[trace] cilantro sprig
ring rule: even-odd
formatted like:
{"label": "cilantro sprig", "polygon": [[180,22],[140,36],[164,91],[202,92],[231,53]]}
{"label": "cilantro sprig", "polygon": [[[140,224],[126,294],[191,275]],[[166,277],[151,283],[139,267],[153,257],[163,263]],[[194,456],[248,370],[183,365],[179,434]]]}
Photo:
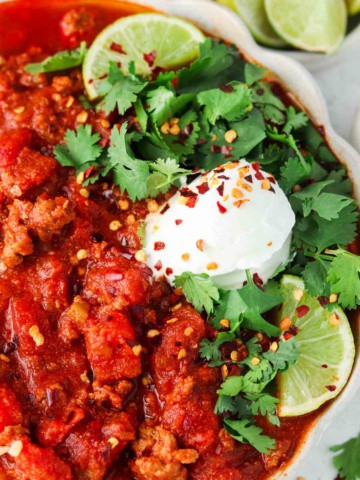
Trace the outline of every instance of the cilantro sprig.
{"label": "cilantro sprig", "polygon": [[81,42],[80,46],[75,49],[62,51],[55,54],[46,58],[42,62],[34,63],[30,63],[25,66],[25,70],[32,75],[40,73],[46,73],[58,71],[65,70],[76,67],[82,64],[87,50],[86,42]]}
{"label": "cilantro sprig", "polygon": [[339,472],[340,477],[346,480],[356,480],[360,479],[360,434],[356,437],[352,438],[344,443],[330,448],[330,450],[336,454],[333,459],[333,463],[335,467]]}

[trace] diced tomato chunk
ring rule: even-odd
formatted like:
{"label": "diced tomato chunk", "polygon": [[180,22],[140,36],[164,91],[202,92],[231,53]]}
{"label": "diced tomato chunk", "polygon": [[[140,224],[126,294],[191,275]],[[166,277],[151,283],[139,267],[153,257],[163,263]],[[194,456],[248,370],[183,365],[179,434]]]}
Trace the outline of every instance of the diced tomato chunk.
{"label": "diced tomato chunk", "polygon": [[130,379],[138,376],[141,372],[141,364],[139,356],[136,356],[131,347],[136,344],[134,330],[128,318],[124,315],[120,313],[115,312],[106,318],[99,320],[90,317],[85,328],[85,336],[88,355],[96,379],[102,382],[109,382],[121,379]]}
{"label": "diced tomato chunk", "polygon": [[41,448],[31,442],[28,437],[22,436],[20,440],[22,443],[22,448],[20,454],[15,457],[11,457],[12,461],[10,464],[9,469],[11,473],[11,478],[18,480],[71,480],[72,478],[70,467],[58,457],[55,454],[51,449]]}
{"label": "diced tomato chunk", "polygon": [[32,135],[30,130],[19,128],[21,129],[12,130],[4,133],[0,135],[0,168],[5,168],[15,164],[18,156],[23,148],[30,146],[31,140]]}
{"label": "diced tomato chunk", "polygon": [[13,391],[5,384],[0,384],[0,433],[8,426],[13,426],[21,424],[22,420],[21,407]]}

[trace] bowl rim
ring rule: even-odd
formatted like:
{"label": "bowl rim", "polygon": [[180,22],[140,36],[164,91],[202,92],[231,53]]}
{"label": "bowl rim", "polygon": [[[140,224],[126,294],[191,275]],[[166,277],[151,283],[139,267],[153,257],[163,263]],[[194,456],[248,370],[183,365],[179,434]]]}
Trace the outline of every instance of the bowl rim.
{"label": "bowl rim", "polygon": [[[307,52],[291,52],[291,56],[286,50],[270,49],[257,44],[240,18],[231,10],[210,0],[111,0],[132,4],[137,4],[161,12],[185,18],[216,37],[224,39],[236,44],[241,52],[251,59],[257,61],[276,73],[282,86],[292,95],[294,100],[307,112],[315,125],[323,126],[326,140],[340,162],[346,165],[353,183],[355,196],[360,202],[360,155],[350,144],[334,131],[329,118],[325,100],[318,85],[313,77],[299,61],[307,62],[301,56],[302,54],[316,58],[331,58],[319,54]],[[310,427],[305,436],[301,445],[291,460],[268,480],[280,480],[296,473],[296,467],[309,451],[317,445],[323,432],[335,417],[356,394],[360,392],[360,335],[356,337],[357,354],[350,379],[339,396],[332,400],[329,406],[324,410]],[[348,51],[360,38],[360,24],[346,39],[339,53],[346,47]],[[311,93],[313,99],[310,103],[304,95],[305,90]],[[236,39],[230,40],[229,31],[236,33]],[[277,67],[278,63],[283,67],[279,69],[286,73],[279,75]],[[9,2],[13,0],[0,0],[0,4]],[[295,82],[291,74],[285,72],[294,72]],[[357,320],[360,321],[360,310],[357,315]],[[298,89],[294,86],[298,83]]]}
{"label": "bowl rim", "polygon": [[[360,156],[351,145],[335,132],[331,124],[324,97],[316,81],[303,65],[279,50],[272,50],[257,44],[242,21],[233,11],[209,0],[136,0],[121,0],[127,3],[133,3],[152,8],[165,13],[185,18],[197,25],[205,31],[217,37],[222,38],[236,44],[243,54],[275,71],[281,83],[292,96],[295,101],[307,112],[316,126],[323,126],[326,140],[339,161],[346,165],[353,183],[355,196],[360,202]],[[356,341],[357,353],[351,377],[344,389],[317,418],[313,425],[311,425],[295,455],[286,465],[272,476],[270,480],[279,480],[296,474],[297,467],[309,451],[317,445],[323,432],[333,419],[360,390],[360,339],[358,335]],[[230,31],[236,34],[236,40],[230,38]],[[306,92],[310,94],[312,101],[305,97]]]}

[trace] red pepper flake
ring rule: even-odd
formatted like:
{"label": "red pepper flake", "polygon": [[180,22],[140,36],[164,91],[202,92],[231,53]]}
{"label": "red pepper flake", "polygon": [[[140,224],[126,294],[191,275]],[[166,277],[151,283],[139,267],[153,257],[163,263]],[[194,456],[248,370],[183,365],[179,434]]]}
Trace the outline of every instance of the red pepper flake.
{"label": "red pepper flake", "polygon": [[114,42],[112,42],[112,44],[110,46],[110,50],[123,54],[125,54],[125,52],[122,48],[121,45]]}
{"label": "red pepper flake", "polygon": [[222,91],[226,93],[232,93],[234,91],[234,87],[232,85],[228,84],[228,85],[221,86],[220,89]]}
{"label": "red pepper flake", "polygon": [[252,163],[251,165],[254,170],[254,171],[258,172],[260,169],[260,162],[257,161],[257,162]]}
{"label": "red pepper flake", "polygon": [[218,179],[230,180],[229,179],[229,177],[225,175],[218,175]]}
{"label": "red pepper flake", "polygon": [[270,187],[269,191],[275,194],[275,191],[273,187]]}
{"label": "red pepper flake", "polygon": [[288,332],[294,336],[295,336],[299,333],[300,329],[294,325],[291,325],[288,330]]}
{"label": "red pepper flake", "polygon": [[258,180],[263,180],[264,178],[264,177],[261,172],[257,171],[255,174],[255,178]]}
{"label": "red pepper flake", "polygon": [[184,135],[187,137],[189,137],[192,133],[194,129],[194,127],[193,123],[189,123],[188,125],[183,128],[182,133]]}
{"label": "red pepper flake", "polygon": [[270,176],[268,177],[267,177],[269,181],[273,184],[277,183],[276,182],[274,178],[275,177]]}
{"label": "red pepper flake", "polygon": [[251,175],[248,175],[244,177],[244,180],[248,182],[249,183],[253,183],[253,180]]}
{"label": "red pepper flake", "polygon": [[328,365],[327,364],[323,364],[322,366],[321,364],[321,367],[326,369],[327,367],[328,369]]}
{"label": "red pepper flake", "polygon": [[195,197],[189,197],[186,203],[186,206],[190,208],[194,208],[197,202],[198,198],[194,196]]}
{"label": "red pepper flake", "polygon": [[108,77],[108,74],[106,73],[101,76],[97,78],[100,80],[102,80]]}
{"label": "red pepper flake", "polygon": [[329,303],[329,299],[328,298],[323,296],[319,296],[318,298],[317,296],[317,299],[321,306],[323,307]]}
{"label": "red pepper flake", "polygon": [[92,79],[91,77],[88,81],[88,84],[92,84],[94,81],[93,77]]}
{"label": "red pepper flake", "polygon": [[160,241],[158,241],[154,243],[154,250],[156,251],[163,250],[165,247],[165,243]]}
{"label": "red pepper flake", "polygon": [[207,182],[203,182],[203,183],[196,187],[198,189],[199,193],[200,194],[204,194],[208,191],[209,191],[210,188],[208,183]]}
{"label": "red pepper flake", "polygon": [[286,332],[284,335],[284,339],[287,340],[288,340],[294,337],[293,336],[291,333]]}
{"label": "red pepper flake", "polygon": [[182,219],[177,219],[176,218],[175,223],[177,226],[181,224],[183,221]]}
{"label": "red pepper flake", "polygon": [[337,387],[334,385],[327,385],[325,388],[329,390],[331,392],[335,391]]}
{"label": "red pepper flake", "polygon": [[253,276],[253,280],[256,286],[261,287],[263,286],[263,281],[258,274],[259,273],[254,273]]}
{"label": "red pepper flake", "polygon": [[220,213],[223,214],[227,212],[227,209],[219,202],[217,202],[217,206],[219,210]]}
{"label": "red pepper flake", "polygon": [[180,189],[180,195],[183,197],[196,197],[199,195],[195,192],[194,192],[187,187],[184,187]]}
{"label": "red pepper flake", "polygon": [[169,204],[166,204],[162,210],[160,212],[161,216],[162,215],[170,208]]}
{"label": "red pepper flake", "polygon": [[173,269],[169,267],[167,267],[165,272],[167,276],[168,274],[168,276],[172,274],[173,274]]}
{"label": "red pepper flake", "polygon": [[224,192],[224,182],[222,182],[221,185],[218,186],[217,189],[218,192],[221,197],[223,196]]}
{"label": "red pepper flake", "polygon": [[229,146],[225,145],[221,147],[220,152],[221,154],[225,155],[226,159],[227,158],[231,157],[230,152],[235,149],[234,148],[233,146]]}
{"label": "red pepper flake", "polygon": [[262,95],[263,95],[265,91],[263,90],[265,89],[260,88],[259,87],[256,91],[257,94],[261,96]]}
{"label": "red pepper flake", "polygon": [[162,269],[162,264],[161,260],[158,260],[154,266],[154,268],[158,271]]}
{"label": "red pepper flake", "polygon": [[211,149],[213,153],[220,153],[221,150],[220,146],[216,145],[211,145]]}
{"label": "red pepper flake", "polygon": [[143,55],[143,59],[148,63],[149,67],[152,67],[156,58],[156,52],[155,50],[147,54],[145,52]]}
{"label": "red pepper flake", "polygon": [[247,199],[243,199],[245,200],[238,200],[233,203],[233,205],[237,207],[238,208],[239,208],[243,205],[242,204],[249,202],[249,200]]}
{"label": "red pepper flake", "polygon": [[310,308],[306,305],[302,305],[296,308],[296,310],[297,314],[299,319],[303,317],[309,312]]}

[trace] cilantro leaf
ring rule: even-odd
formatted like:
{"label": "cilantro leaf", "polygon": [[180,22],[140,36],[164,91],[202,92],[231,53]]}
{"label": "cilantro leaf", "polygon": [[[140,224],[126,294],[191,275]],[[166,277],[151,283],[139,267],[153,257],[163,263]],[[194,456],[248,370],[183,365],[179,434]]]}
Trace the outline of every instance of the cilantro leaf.
{"label": "cilantro leaf", "polygon": [[234,415],[236,414],[238,418],[251,418],[251,402],[244,397],[238,396],[234,398],[228,396],[222,395],[218,397],[218,399],[214,411],[217,414],[221,414],[229,412]]}
{"label": "cilantro leaf", "polygon": [[121,126],[120,132],[116,127],[113,128],[110,139],[111,144],[108,150],[109,158],[108,170],[113,169],[114,184],[119,185],[123,192],[127,191],[132,201],[139,199],[145,198],[147,194],[147,182],[150,175],[148,162],[141,160],[135,158],[130,150],[126,140],[127,122]]}
{"label": "cilantro leaf", "polygon": [[204,112],[205,116],[213,126],[220,117],[222,117],[229,121],[237,120],[244,116],[246,113],[252,109],[252,105],[250,96],[250,92],[246,85],[238,82],[232,82],[228,87],[230,91],[225,91],[219,88],[205,91],[202,92],[197,95],[197,99],[200,105],[205,107]]}
{"label": "cilantro leaf", "polygon": [[224,421],[225,427],[228,433],[234,438],[240,442],[245,443],[249,443],[257,450],[261,453],[265,454],[269,454],[271,450],[275,450],[275,439],[272,439],[266,435],[262,435],[262,430],[261,428],[251,424],[248,419],[240,420],[233,420],[225,419]]}
{"label": "cilantro leaf", "polygon": [[80,46],[75,49],[62,51],[55,54],[46,58],[42,62],[34,63],[30,63],[25,66],[25,70],[31,74],[34,75],[34,74],[51,72],[64,70],[68,69],[73,68],[82,64],[85,55],[87,50],[86,46],[86,42],[81,42]]}
{"label": "cilantro leaf", "polygon": [[333,452],[338,452],[333,459],[333,463],[335,467],[339,472],[340,476],[346,480],[356,480],[360,478],[360,433],[357,437],[353,438],[342,444],[329,448]]}
{"label": "cilantro leaf", "polygon": [[99,86],[99,92],[103,99],[98,105],[97,108],[105,111],[107,115],[117,107],[120,115],[122,115],[136,102],[138,94],[144,89],[147,84],[148,83],[136,76],[131,74],[127,76],[123,73],[121,69],[117,67],[116,63],[112,61],[109,65],[109,73],[107,79],[102,81],[102,82]]}
{"label": "cilantro leaf", "polygon": [[64,135],[65,145],[57,145],[54,149],[55,158],[63,166],[74,167],[77,175],[92,166],[98,164],[98,159],[101,155],[103,148],[97,143],[100,139],[100,133],[92,134],[92,129],[91,125],[79,125],[75,131],[68,129]]}
{"label": "cilantro leaf", "polygon": [[155,90],[150,91],[147,96],[147,102],[149,106],[149,111],[151,114],[153,121],[159,125],[163,124],[165,121],[170,119],[183,110],[185,106],[193,100],[195,96],[194,94],[185,94],[178,96],[173,91],[161,86]]}
{"label": "cilantro leaf", "polygon": [[235,158],[240,158],[247,155],[266,138],[264,119],[258,110],[254,109],[245,117],[240,121],[231,124],[231,128],[237,132],[237,139],[231,144],[234,149],[232,153]]}
{"label": "cilantro leaf", "polygon": [[185,175],[189,174],[189,171],[180,167],[175,159],[167,158],[166,160],[162,159],[158,159],[157,161],[150,164],[151,173],[149,177],[147,182],[147,186],[148,192],[151,197],[155,197],[161,193],[166,193],[172,185],[178,185],[178,180]]}
{"label": "cilantro leaf", "polygon": [[313,247],[320,251],[325,249],[334,245],[346,245],[352,242],[356,234],[356,227],[358,216],[358,212],[354,202],[341,210],[341,215],[338,219],[327,220],[322,218],[315,212],[305,218],[300,219],[297,223],[293,231],[296,243],[306,248]]}
{"label": "cilantro leaf", "polygon": [[202,340],[200,347],[200,356],[210,362],[217,362],[221,360],[221,353],[219,349],[223,343],[232,341],[235,337],[234,333],[228,332],[220,332],[217,337],[215,341],[211,341],[207,339]]}
{"label": "cilantro leaf", "polygon": [[240,297],[243,304],[241,313],[244,315],[244,319],[241,325],[255,331],[265,332],[268,336],[277,336],[280,332],[279,328],[271,324],[262,318],[261,314],[267,312],[283,301],[281,295],[271,295],[266,293],[256,286],[249,272],[247,270],[247,284],[242,289],[238,290],[238,294]]}
{"label": "cilantro leaf", "polygon": [[309,175],[311,167],[310,166],[306,167],[304,165],[298,158],[289,158],[286,162],[280,169],[280,179],[279,183],[282,189],[287,193],[291,191],[294,186],[300,183]]}
{"label": "cilantro leaf", "polygon": [[279,97],[275,95],[272,91],[270,83],[266,82],[259,82],[251,88],[252,101],[256,107],[258,107],[264,116],[266,120],[275,124],[282,125],[285,121],[285,114],[286,108],[284,104]]}
{"label": "cilantro leaf", "polygon": [[251,410],[253,415],[262,414],[260,415],[264,416],[268,415],[269,421],[276,426],[280,426],[280,421],[276,414],[277,406],[279,399],[270,395],[266,393],[261,393],[259,394],[247,394],[246,398],[252,401],[251,406]]}
{"label": "cilantro leaf", "polygon": [[254,84],[256,82],[260,80],[265,76],[267,72],[265,68],[254,63],[246,63],[245,68],[245,82],[250,86]]}
{"label": "cilantro leaf", "polygon": [[293,337],[288,340],[279,342],[279,346],[277,351],[273,352],[271,349],[263,354],[263,357],[271,362],[275,369],[282,372],[286,371],[289,367],[291,365],[295,364],[298,359],[300,353],[299,348],[299,342],[295,339],[297,338]]}
{"label": "cilantro leaf", "polygon": [[283,128],[283,132],[289,134],[293,131],[291,130],[296,130],[306,125],[309,120],[309,119],[305,112],[301,111],[297,112],[293,106],[290,106],[287,110],[286,112],[287,116],[287,120],[285,125]]}
{"label": "cilantro leaf", "polygon": [[180,134],[174,135],[170,133],[167,135],[163,136],[163,140],[169,148],[176,156],[180,157],[184,157],[193,153],[195,148],[198,136],[199,126],[197,120],[197,113],[193,110],[190,109],[181,116],[178,124],[180,128]]}
{"label": "cilantro leaf", "polygon": [[235,46],[226,44],[220,41],[214,41],[208,37],[200,46],[200,51],[199,58],[188,67],[181,69],[178,75],[178,85],[177,89],[179,93],[186,93],[191,92],[196,93],[222,86],[231,81],[244,81],[244,70],[246,63],[241,56]]}
{"label": "cilantro leaf", "polygon": [[344,250],[335,251],[336,258],[332,262],[328,270],[328,274],[327,278],[331,285],[331,292],[339,295],[338,302],[345,308],[354,309],[360,302],[360,257]]}
{"label": "cilantro leaf", "polygon": [[310,295],[316,297],[320,296],[329,297],[330,295],[330,285],[327,280],[329,268],[330,268],[331,263],[320,258],[315,258],[314,260],[307,263],[304,268],[302,277],[305,283],[306,289]]}
{"label": "cilantro leaf", "polygon": [[214,301],[219,301],[219,291],[207,274],[194,274],[190,272],[184,272],[180,275],[175,277],[175,288],[181,288],[188,301],[194,305],[195,309],[202,313],[204,309],[208,315],[214,310]]}
{"label": "cilantro leaf", "polygon": [[148,116],[146,111],[145,111],[144,107],[140,98],[138,98],[134,104],[135,112],[138,119],[138,122],[143,133],[147,131],[148,120]]}
{"label": "cilantro leaf", "polygon": [[219,300],[217,305],[215,309],[214,316],[211,321],[214,327],[219,330],[221,327],[220,322],[223,318],[229,320],[231,331],[239,324],[239,320],[241,311],[243,304],[241,299],[236,290],[232,290],[228,291],[221,291]]}

